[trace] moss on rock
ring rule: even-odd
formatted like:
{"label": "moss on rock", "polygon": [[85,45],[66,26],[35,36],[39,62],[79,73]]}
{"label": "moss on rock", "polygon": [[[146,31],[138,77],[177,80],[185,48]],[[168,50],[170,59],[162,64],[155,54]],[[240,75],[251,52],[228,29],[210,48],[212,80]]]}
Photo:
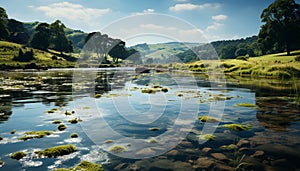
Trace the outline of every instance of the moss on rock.
{"label": "moss on rock", "polygon": [[68,145],[62,145],[49,148],[46,149],[41,151],[36,151],[35,153],[39,155],[40,156],[44,156],[49,158],[52,157],[56,157],[70,154],[76,151],[76,147],[70,144],[66,144]]}

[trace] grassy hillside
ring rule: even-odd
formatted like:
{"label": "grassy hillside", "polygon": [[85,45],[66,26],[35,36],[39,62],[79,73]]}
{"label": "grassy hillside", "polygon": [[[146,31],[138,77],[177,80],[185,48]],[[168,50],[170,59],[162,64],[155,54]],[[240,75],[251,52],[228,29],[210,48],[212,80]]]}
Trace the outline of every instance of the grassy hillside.
{"label": "grassy hillside", "polygon": [[[62,55],[58,52],[50,50],[48,52],[30,48],[29,47],[25,47],[19,44],[4,41],[0,41],[0,69],[19,69],[30,68],[30,64],[34,63],[38,68],[60,68],[73,67],[76,63],[71,61],[77,59],[71,56],[72,55],[74,56],[74,54],[65,54]],[[33,50],[35,60],[34,60],[27,62],[22,62],[14,61],[13,58],[18,55],[20,48],[24,52]]]}
{"label": "grassy hillside", "polygon": [[135,49],[138,51],[143,55],[144,55],[146,60],[150,58],[153,59],[154,63],[163,63],[170,62],[174,60],[176,61],[176,58],[175,60],[174,55],[181,53],[191,48],[192,47],[199,46],[199,43],[184,43],[174,42],[170,42],[168,43],[148,44],[140,44],[130,47]]}
{"label": "grassy hillside", "polygon": [[300,77],[300,50],[296,51],[293,51],[291,56],[286,56],[286,53],[271,54],[258,57],[247,58],[241,57],[238,59],[234,59],[222,60],[220,66],[220,63],[216,61],[199,61],[187,64],[190,70],[203,72],[209,70],[223,69],[224,73],[243,76],[260,77],[265,77],[282,78],[284,79],[296,77]]}

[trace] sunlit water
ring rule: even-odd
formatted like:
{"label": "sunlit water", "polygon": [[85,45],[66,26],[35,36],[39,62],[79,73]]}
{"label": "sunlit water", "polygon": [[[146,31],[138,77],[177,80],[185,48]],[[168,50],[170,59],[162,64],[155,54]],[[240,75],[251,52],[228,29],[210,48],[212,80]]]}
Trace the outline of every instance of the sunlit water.
{"label": "sunlit water", "polygon": [[[228,79],[226,86],[222,83],[213,87],[208,78],[202,75],[188,75],[180,73],[163,73],[135,74],[134,70],[126,67],[120,76],[120,69],[116,71],[110,69],[95,72],[95,76],[93,84],[87,81],[77,82],[72,88],[73,74],[72,70],[53,70],[42,72],[2,72],[0,79],[0,138],[0,159],[5,163],[0,170],[49,170],[63,167],[67,168],[72,167],[84,160],[102,164],[106,170],[130,170],[137,168],[141,170],[195,170],[208,169],[232,170],[238,168],[246,170],[278,170],[287,169],[294,170],[299,169],[300,152],[300,122],[299,97],[297,90],[300,82],[296,81],[289,83],[276,80],[270,81],[265,81],[241,79]],[[187,121],[178,124],[185,135],[180,144],[168,147],[167,151],[158,151],[159,155],[146,159],[139,160],[122,158],[106,152],[112,145],[122,145],[126,147],[128,152],[136,150],[135,142],[120,142],[118,137],[105,130],[109,127],[114,130],[116,134],[133,139],[142,139],[146,142],[169,131],[182,113]],[[72,144],[77,147],[77,151],[69,155],[53,158],[40,158],[33,152],[61,144]],[[214,126],[214,133],[215,139],[205,142],[199,141],[199,136],[205,125],[198,120],[198,116],[202,116],[217,113],[221,121]],[[53,130],[54,134],[41,138],[24,141],[18,139],[27,131],[36,131],[38,130]],[[223,124],[236,123],[250,126],[250,130],[236,131],[222,127]],[[160,91],[152,94],[140,92],[146,88],[150,88],[154,85],[159,85],[168,89],[168,93]],[[25,151],[28,156],[18,161],[10,158],[10,155],[17,151]],[[68,127],[63,131],[57,131],[57,124],[51,124],[55,120],[60,120]],[[167,138],[156,138],[157,144],[164,147]],[[67,121],[74,118],[79,118],[83,121],[73,125]],[[202,158],[213,163],[206,166],[199,164]],[[254,107],[239,107],[238,103],[247,103],[255,105]],[[233,149],[225,149],[220,147],[231,144],[238,145]],[[77,133],[79,138],[70,138],[70,133]],[[213,157],[218,153],[224,154],[226,158]],[[58,109],[52,113],[46,112],[54,108]],[[75,111],[73,115],[64,115],[68,112]],[[94,98],[95,94],[101,94],[101,98]],[[206,147],[212,148],[207,152],[202,149]],[[221,108],[213,107],[217,104],[221,104]],[[112,140],[112,143],[105,143],[105,140]],[[159,128],[151,132],[150,128]],[[98,118],[102,118],[102,122],[98,122]]]}

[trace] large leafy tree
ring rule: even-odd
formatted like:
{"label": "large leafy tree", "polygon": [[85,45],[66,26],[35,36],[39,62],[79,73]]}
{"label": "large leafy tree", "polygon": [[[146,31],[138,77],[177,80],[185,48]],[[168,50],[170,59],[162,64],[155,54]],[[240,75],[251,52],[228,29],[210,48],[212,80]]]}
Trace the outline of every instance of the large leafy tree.
{"label": "large leafy tree", "polygon": [[8,24],[8,29],[10,33],[10,35],[8,39],[9,41],[22,44],[27,44],[29,40],[29,36],[26,29],[24,27],[23,23],[19,21],[13,19],[9,19]]}
{"label": "large leafy tree", "polygon": [[35,32],[32,37],[29,44],[34,48],[40,49],[43,50],[47,50],[49,46],[50,33],[49,24],[45,23],[40,23],[35,30]]}
{"label": "large leafy tree", "polygon": [[290,55],[290,51],[299,48],[300,42],[300,31],[299,33],[300,27],[300,5],[293,0],[275,0],[275,2],[270,5],[265,9],[263,11],[261,15],[261,19],[264,24],[261,28],[258,38],[258,43],[263,53],[272,53],[277,52],[286,51],[288,55]]}
{"label": "large leafy tree", "polygon": [[0,41],[1,39],[6,40],[9,36],[9,32],[7,24],[8,22],[8,16],[5,9],[1,7],[0,8]]}
{"label": "large leafy tree", "polygon": [[50,25],[50,33],[51,31],[50,43],[49,48],[62,52],[72,52],[73,50],[72,46],[72,42],[67,39],[64,29],[66,28],[64,24],[61,21],[57,20],[55,22]]}

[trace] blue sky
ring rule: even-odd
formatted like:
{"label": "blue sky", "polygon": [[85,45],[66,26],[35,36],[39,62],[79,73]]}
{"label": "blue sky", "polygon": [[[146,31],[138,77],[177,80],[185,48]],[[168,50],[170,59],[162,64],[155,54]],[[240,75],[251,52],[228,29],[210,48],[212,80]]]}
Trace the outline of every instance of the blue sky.
{"label": "blue sky", "polygon": [[[50,23],[58,19],[62,21],[68,27],[85,31],[85,32],[100,31],[124,40],[128,39],[132,44],[145,42],[152,43],[156,41],[164,41],[164,38],[156,38],[160,36],[147,35],[135,36],[144,33],[153,33],[158,35],[169,34],[165,37],[170,37],[181,34],[173,40],[178,39],[184,41],[203,41],[202,38],[195,38],[201,34],[204,35],[207,41],[242,38],[258,34],[261,24],[260,19],[260,15],[263,9],[273,2],[273,0],[176,0],[67,0],[63,1],[53,0],[0,0],[0,6],[5,8],[10,18],[28,22],[35,21],[41,21]],[[154,14],[165,14],[163,15],[154,15],[151,17],[141,17],[143,14],[149,15]],[[150,30],[156,29],[156,33]],[[188,25],[186,28],[182,25]]]}

